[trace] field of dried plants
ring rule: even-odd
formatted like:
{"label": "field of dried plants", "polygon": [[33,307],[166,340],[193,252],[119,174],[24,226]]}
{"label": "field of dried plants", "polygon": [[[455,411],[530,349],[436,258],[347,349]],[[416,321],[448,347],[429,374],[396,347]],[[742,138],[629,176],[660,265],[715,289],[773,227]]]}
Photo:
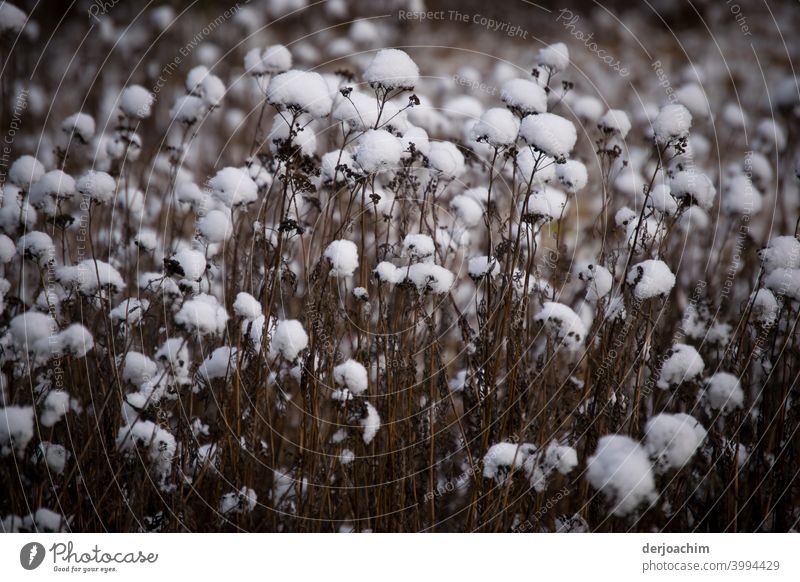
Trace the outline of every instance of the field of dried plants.
{"label": "field of dried plants", "polygon": [[548,532],[788,532],[800,522],[800,345],[800,198],[798,187],[800,92],[792,66],[800,45],[784,34],[799,18],[789,1],[732,13],[728,3],[654,4],[658,8],[519,6],[494,16],[480,4],[280,0],[176,9],[93,2],[56,18],[42,7],[0,5],[2,107],[0,165],[0,519],[3,531]]}

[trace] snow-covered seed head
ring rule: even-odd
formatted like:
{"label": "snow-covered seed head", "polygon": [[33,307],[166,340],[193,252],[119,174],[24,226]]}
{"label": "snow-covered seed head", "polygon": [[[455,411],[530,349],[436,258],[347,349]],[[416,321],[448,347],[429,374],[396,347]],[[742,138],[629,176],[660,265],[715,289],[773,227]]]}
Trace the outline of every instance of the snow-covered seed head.
{"label": "snow-covered seed head", "polygon": [[398,49],[381,49],[375,56],[364,72],[364,80],[374,87],[380,87],[388,90],[397,89],[412,90],[419,80],[419,69],[407,53]]}

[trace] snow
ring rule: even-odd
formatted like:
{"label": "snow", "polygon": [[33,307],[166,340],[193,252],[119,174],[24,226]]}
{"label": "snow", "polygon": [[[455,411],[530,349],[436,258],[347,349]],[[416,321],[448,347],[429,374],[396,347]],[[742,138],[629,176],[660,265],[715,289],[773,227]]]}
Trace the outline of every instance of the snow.
{"label": "snow", "polygon": [[[528,198],[526,213],[538,221],[549,222],[553,220],[558,220],[564,215],[568,200],[566,195],[560,190],[545,186],[534,191],[532,195]],[[526,220],[527,216],[522,219]]]}
{"label": "snow", "polygon": [[700,376],[703,372],[705,364],[701,356],[693,346],[685,344],[678,343],[672,346],[669,356],[662,365],[660,375],[658,379],[657,386],[664,390],[677,386],[685,382],[689,382]]}
{"label": "snow", "polygon": [[0,264],[6,264],[13,259],[16,253],[16,246],[11,238],[10,238],[4,234],[0,234]]}
{"label": "snow", "polygon": [[120,108],[125,115],[131,119],[140,120],[144,119],[150,116],[155,98],[153,94],[143,87],[139,85],[132,85],[125,88],[120,96],[119,104]]}
{"label": "snow", "polygon": [[128,351],[125,355],[121,363],[122,371],[121,375],[123,380],[138,388],[143,384],[155,380],[158,368],[156,363],[144,354],[134,351]]}
{"label": "snow", "polygon": [[82,143],[87,144],[91,141],[94,136],[96,128],[94,119],[91,115],[80,112],[69,116],[62,122],[61,129],[69,136],[76,136]]}
{"label": "snow", "polygon": [[289,124],[292,123],[292,119],[285,115],[279,115],[274,117],[272,126],[268,137],[271,152],[275,154],[280,151],[280,147],[290,143],[292,152],[297,147],[302,155],[311,156],[315,154],[317,146],[317,141],[315,132],[308,126],[311,119],[308,115],[304,114],[300,115],[295,121],[291,131]]}
{"label": "snow", "polygon": [[547,112],[547,95],[542,87],[538,83],[525,79],[513,79],[508,81],[502,86],[501,95],[501,99],[511,110],[517,112],[523,116]]}
{"label": "snow", "polygon": [[656,210],[666,216],[675,216],[678,211],[678,205],[676,200],[671,194],[669,185],[665,184],[657,184],[652,189],[647,199],[647,206]]}
{"label": "snow", "polygon": [[403,134],[400,140],[402,144],[404,153],[403,157],[406,158],[410,156],[409,152],[413,144],[415,150],[425,156],[429,155],[431,146],[428,134],[422,127],[409,126]]}
{"label": "snow", "polygon": [[756,127],[756,135],[759,140],[764,143],[768,150],[774,149],[779,152],[783,151],[786,146],[786,135],[784,129],[772,118],[766,118],[759,121]]}
{"label": "snow", "polygon": [[197,373],[200,378],[207,384],[216,379],[222,379],[227,378],[231,371],[237,368],[238,352],[236,347],[222,346],[215,349],[203,362],[199,368]]}
{"label": "snow", "polygon": [[577,271],[577,275],[579,279],[587,284],[587,294],[586,296],[588,301],[596,302],[609,294],[613,285],[613,277],[610,271],[606,267],[592,263],[589,263],[581,266]]}
{"label": "snow", "polygon": [[58,327],[54,319],[49,315],[34,311],[27,311],[12,318],[9,324],[9,331],[14,344],[19,349],[28,352],[37,352],[42,351],[49,354],[50,349],[49,344],[50,339],[57,332]]}
{"label": "snow", "polygon": [[567,119],[551,113],[544,113],[537,115],[531,115],[524,118],[520,125],[519,135],[530,145],[549,156],[558,159],[565,158],[575,145],[577,138],[575,126]]}
{"label": "snow", "polygon": [[174,317],[175,323],[182,327],[192,334],[200,337],[221,335],[225,332],[228,315],[224,307],[220,305],[216,297],[206,294],[199,294],[194,298],[186,301]]}
{"label": "snow", "polygon": [[257,504],[257,494],[252,488],[242,487],[238,492],[236,491],[224,494],[220,500],[219,505],[219,513],[223,515],[234,514],[241,514],[253,512]]}
{"label": "snow", "polygon": [[673,196],[679,199],[685,198],[688,199],[688,204],[696,204],[704,210],[708,211],[713,205],[716,194],[716,190],[713,184],[707,175],[700,173],[693,169],[689,169],[677,173],[671,180],[670,185],[671,191]]}
{"label": "snow", "polygon": [[433,239],[429,236],[425,234],[407,234],[403,240],[402,248],[403,250],[403,255],[409,258],[413,261],[432,261],[435,253],[435,245]]}
{"label": "snow", "polygon": [[69,175],[60,170],[53,170],[44,174],[30,189],[29,201],[34,208],[43,209],[47,215],[54,216],[58,209],[57,205],[59,201],[68,200],[75,194],[75,180]]}
{"label": "snow", "polygon": [[129,298],[123,301],[110,311],[110,316],[112,323],[116,324],[123,323],[128,326],[133,326],[141,323],[144,317],[144,313],[149,307],[149,301],[145,299]]}
{"label": "snow", "polygon": [[212,74],[207,74],[202,80],[197,90],[205,106],[210,110],[214,109],[219,107],[227,91],[225,84],[220,78]]}
{"label": "snow", "polygon": [[22,32],[28,19],[28,15],[16,6],[4,0],[0,5],[0,31],[3,35],[16,36]]}
{"label": "snow", "polygon": [[41,425],[48,428],[52,427],[60,421],[67,413],[70,409],[70,403],[71,399],[70,394],[62,390],[51,390],[47,395],[42,405],[42,410],[40,416],[40,421]]}
{"label": "snow", "polygon": [[323,255],[328,261],[331,267],[330,276],[340,278],[351,277],[359,265],[358,250],[356,246],[352,241],[344,240],[337,240],[331,242],[327,247]]}
{"label": "snow", "polygon": [[270,347],[271,357],[279,354],[285,359],[291,362],[295,360],[301,351],[307,347],[309,338],[302,325],[298,320],[279,320],[272,336]]}
{"label": "snow", "polygon": [[619,209],[615,215],[615,224],[619,227],[627,227],[632,221],[636,220],[638,215],[633,210],[626,206]]}
{"label": "snow", "polygon": [[472,127],[471,134],[472,139],[481,142],[485,142],[495,148],[499,148],[511,146],[516,140],[519,129],[519,121],[509,109],[497,108],[492,108],[483,113],[478,122]]}
{"label": "snow", "polygon": [[431,144],[429,153],[427,155],[429,167],[446,178],[457,178],[465,171],[465,162],[464,157],[456,145],[450,142],[436,141]]}
{"label": "snow", "polygon": [[203,81],[209,73],[209,69],[203,65],[199,65],[192,68],[187,74],[185,85],[186,90],[190,93],[200,96],[201,87],[200,87]]}
{"label": "snow", "polygon": [[778,296],[788,296],[796,301],[800,301],[800,268],[778,268],[773,270],[765,277],[764,282],[765,287],[772,291]]}
{"label": "snow", "polygon": [[318,118],[326,117],[331,111],[333,104],[324,79],[318,73],[295,70],[289,70],[272,78],[267,89],[267,101],[278,108],[307,113],[313,117]]}
{"label": "snow", "polygon": [[495,277],[500,274],[501,267],[497,260],[493,257],[483,256],[469,258],[468,265],[468,272],[470,277],[476,281],[488,276],[491,278]]}
{"label": "snow", "polygon": [[370,130],[363,134],[358,140],[355,156],[356,161],[367,174],[373,174],[380,171],[394,169],[398,166],[402,156],[403,148],[401,141],[386,130]]}
{"label": "snow", "polygon": [[359,91],[353,91],[346,97],[340,97],[332,113],[334,119],[345,123],[347,128],[351,130],[364,131],[377,128],[383,128],[389,130],[404,130],[408,128],[405,112],[401,112],[399,108],[394,102],[390,101],[382,104],[375,100],[375,96],[366,94]]}
{"label": "snow", "polygon": [[206,105],[202,99],[194,95],[184,95],[177,98],[169,112],[170,118],[173,122],[189,126],[197,122],[207,111]]}
{"label": "snow", "polygon": [[59,533],[68,531],[69,525],[69,518],[47,508],[41,507],[25,518],[24,523],[25,529],[41,533]]}
{"label": "snow", "polygon": [[94,202],[104,204],[109,202],[113,199],[116,189],[116,180],[106,172],[93,170],[89,170],[78,179],[76,186],[77,191],[83,196],[87,197]]}
{"label": "snow", "polygon": [[402,281],[405,276],[405,269],[400,269],[390,262],[386,261],[382,261],[377,265],[373,271],[373,273],[380,283],[384,283],[393,285]]}
{"label": "snow", "polygon": [[418,293],[423,294],[429,291],[435,294],[443,294],[448,293],[453,286],[455,279],[454,274],[445,268],[431,263],[416,263],[405,269],[401,269],[401,274],[405,275],[405,279],[409,281],[416,286]]}
{"label": "snow", "polygon": [[582,162],[575,160],[567,160],[564,164],[555,164],[555,172],[559,182],[571,193],[575,193],[581,190],[587,185],[588,179],[588,173],[586,167]]}
{"label": "snow", "polygon": [[759,256],[761,260],[764,271],[768,275],[779,269],[796,269],[800,268],[800,240],[792,236],[778,236],[770,240],[766,247],[759,251]]}
{"label": "snow", "polygon": [[543,303],[542,308],[533,319],[543,324],[548,335],[557,345],[556,347],[564,347],[570,351],[575,351],[582,347],[588,332],[581,318],[568,306],[562,303],[548,301]]}
{"label": "snow", "polygon": [[250,323],[262,315],[262,308],[260,302],[254,297],[248,293],[239,291],[233,304],[234,313],[239,317],[243,318]]}
{"label": "snow", "polygon": [[640,300],[645,300],[660,296],[667,296],[675,285],[676,278],[664,261],[656,260],[646,260],[631,267],[627,276],[626,281],[633,289],[633,293],[636,298]]}
{"label": "snow", "polygon": [[264,69],[267,74],[275,74],[288,71],[292,66],[292,56],[290,52],[284,45],[277,44],[268,46],[264,49],[261,58]]}
{"label": "snow", "polygon": [[474,228],[483,222],[484,211],[482,206],[476,201],[472,197],[461,194],[456,196],[450,201],[449,206],[450,210],[454,213],[458,221],[466,228]]}
{"label": "snow", "polygon": [[109,264],[99,260],[87,259],[73,266],[62,267],[56,268],[56,279],[66,288],[76,289],[84,295],[91,296],[102,290],[110,289],[113,294],[124,289],[126,285],[119,272]]}
{"label": "snow", "polygon": [[604,132],[610,134],[618,135],[621,139],[625,139],[631,128],[631,123],[627,113],[621,110],[609,109],[598,121],[598,127]]}
{"label": "snow", "polygon": [[550,69],[555,73],[564,71],[569,66],[569,52],[567,46],[563,43],[559,42],[547,46],[539,50],[537,56],[537,63]]}
{"label": "snow", "polygon": [[171,370],[176,373],[180,373],[187,368],[189,361],[189,353],[184,339],[176,337],[167,339],[155,353],[155,358],[162,366]]}
{"label": "snow", "polygon": [[263,53],[261,48],[253,48],[246,53],[244,59],[244,68],[246,73],[255,77],[260,77],[269,73],[266,65],[263,60]]}
{"label": "snow", "polygon": [[718,410],[723,414],[728,414],[734,410],[742,407],[744,402],[744,393],[740,383],[736,376],[726,372],[717,372],[706,380],[706,387],[703,397],[704,401],[714,410]]}
{"label": "snow", "polygon": [[756,291],[751,295],[750,299],[752,303],[751,314],[751,319],[760,325],[767,327],[771,327],[776,321],[779,309],[779,306],[775,296],[769,289],[761,288]]}
{"label": "snow", "polygon": [[572,105],[572,110],[577,117],[590,123],[596,123],[600,118],[604,111],[603,103],[598,99],[594,97],[586,95],[582,95],[574,98]]}
{"label": "snow", "polygon": [[292,66],[292,56],[290,52],[284,45],[278,44],[265,47],[262,52],[262,50],[258,48],[251,49],[245,56],[244,66],[247,73],[254,76],[273,75],[288,71]]}
{"label": "snow", "polygon": [[397,49],[382,49],[377,53],[364,72],[364,80],[374,87],[381,87],[388,90],[401,89],[412,90],[419,80],[419,69],[412,59],[404,51]]}
{"label": "snow", "polygon": [[322,155],[320,167],[320,177],[323,184],[332,183],[334,179],[338,182],[342,182],[349,181],[350,177],[349,174],[356,175],[360,173],[358,168],[350,153],[345,150],[335,150]]}
{"label": "snow", "polygon": [[656,141],[660,144],[666,144],[679,139],[684,139],[688,137],[692,119],[691,114],[687,108],[678,103],[672,103],[662,107],[652,124],[653,129]]}
{"label": "snow", "polygon": [[496,479],[502,482],[506,471],[516,468],[521,468],[528,456],[537,449],[534,445],[526,443],[519,443],[501,442],[493,445],[489,448],[483,459],[483,477],[489,479]]}
{"label": "snow", "polygon": [[137,448],[142,448],[160,480],[164,480],[170,471],[177,447],[175,437],[165,429],[148,420],[140,420],[130,425],[124,425],[120,427],[116,440],[116,446],[122,452],[132,455]]}
{"label": "snow", "polygon": [[645,446],[649,455],[655,460],[655,467],[660,473],[671,469],[678,470],[689,462],[706,437],[706,431],[700,423],[691,416],[683,413],[677,414],[662,413],[654,416],[647,421],[645,428]]}
{"label": "snow", "polygon": [[365,402],[366,415],[360,422],[363,429],[362,437],[365,445],[369,445],[374,439],[381,425],[381,419],[377,409],[372,406],[369,402]]}
{"label": "snow", "polygon": [[37,455],[39,459],[44,461],[49,471],[55,474],[59,475],[63,474],[68,460],[71,455],[62,445],[49,442],[41,442],[38,447]]}
{"label": "snow", "polygon": [[13,452],[19,459],[23,458],[26,448],[34,436],[34,409],[29,406],[8,406],[0,409],[0,456],[8,456]]}
{"label": "snow", "polygon": [[627,516],[642,506],[654,503],[658,498],[651,466],[646,450],[627,435],[604,435],[599,441],[595,453],[588,459],[586,472],[587,478],[592,486],[602,492],[612,505],[611,514],[618,516]]}
{"label": "snow", "polygon": [[53,351],[53,355],[70,355],[79,358],[84,357],[94,346],[94,341],[92,335],[84,325],[80,324],[71,324],[65,329],[57,334],[51,347]]}
{"label": "snow", "polygon": [[171,272],[181,277],[190,281],[199,281],[205,273],[208,266],[207,258],[201,252],[191,249],[183,249],[172,256],[164,260],[165,264]]}
{"label": "snow", "polygon": [[8,176],[11,182],[23,190],[28,191],[33,183],[37,182],[45,174],[45,169],[42,163],[32,156],[28,155],[24,155],[16,159],[12,164],[9,170]]}
{"label": "snow", "polygon": [[368,385],[368,377],[366,368],[357,361],[350,359],[334,367],[333,376],[336,385],[341,386],[349,390],[352,394],[357,396],[366,392]]}
{"label": "snow", "polygon": [[197,229],[199,233],[208,243],[213,244],[221,243],[229,239],[233,233],[233,225],[231,219],[230,212],[226,210],[212,210],[197,221]]}
{"label": "snow", "polygon": [[226,167],[216,173],[216,174],[209,182],[209,186],[213,197],[221,202],[229,208],[254,202],[257,198],[258,187],[255,182],[251,179],[247,172],[238,168],[230,167]]}
{"label": "snow", "polygon": [[675,96],[678,102],[686,107],[694,117],[702,119],[708,118],[710,114],[708,101],[704,91],[697,83],[691,83],[682,86],[675,91]]}
{"label": "snow", "polygon": [[55,257],[55,248],[52,239],[46,233],[38,231],[34,231],[26,234],[19,238],[17,242],[17,253],[24,258],[33,262],[40,266],[44,266],[53,261]]}
{"label": "snow", "polygon": [[744,174],[738,174],[731,179],[724,185],[723,192],[721,197],[722,207],[725,212],[729,214],[740,215],[752,215],[759,212],[762,207],[762,195],[755,187],[749,177]]}
{"label": "snow", "polygon": [[528,455],[524,461],[523,466],[528,477],[532,488],[537,492],[546,491],[550,477],[555,470],[564,475],[569,473],[578,465],[577,452],[573,447],[560,445],[556,440],[550,442],[544,453],[540,450]]}
{"label": "snow", "polygon": [[530,184],[538,187],[556,180],[556,165],[555,160],[537,151],[535,154],[530,147],[524,147],[519,150],[516,157],[516,161],[521,177],[522,182],[526,185]]}

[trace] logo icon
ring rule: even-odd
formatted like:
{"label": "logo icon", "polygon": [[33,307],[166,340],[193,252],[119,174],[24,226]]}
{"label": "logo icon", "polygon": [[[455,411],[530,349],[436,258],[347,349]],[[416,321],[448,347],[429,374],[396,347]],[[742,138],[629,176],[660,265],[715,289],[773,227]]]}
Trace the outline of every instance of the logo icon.
{"label": "logo icon", "polygon": [[45,549],[43,545],[37,542],[30,542],[23,546],[20,552],[20,562],[23,568],[27,570],[33,570],[41,565],[45,557]]}

